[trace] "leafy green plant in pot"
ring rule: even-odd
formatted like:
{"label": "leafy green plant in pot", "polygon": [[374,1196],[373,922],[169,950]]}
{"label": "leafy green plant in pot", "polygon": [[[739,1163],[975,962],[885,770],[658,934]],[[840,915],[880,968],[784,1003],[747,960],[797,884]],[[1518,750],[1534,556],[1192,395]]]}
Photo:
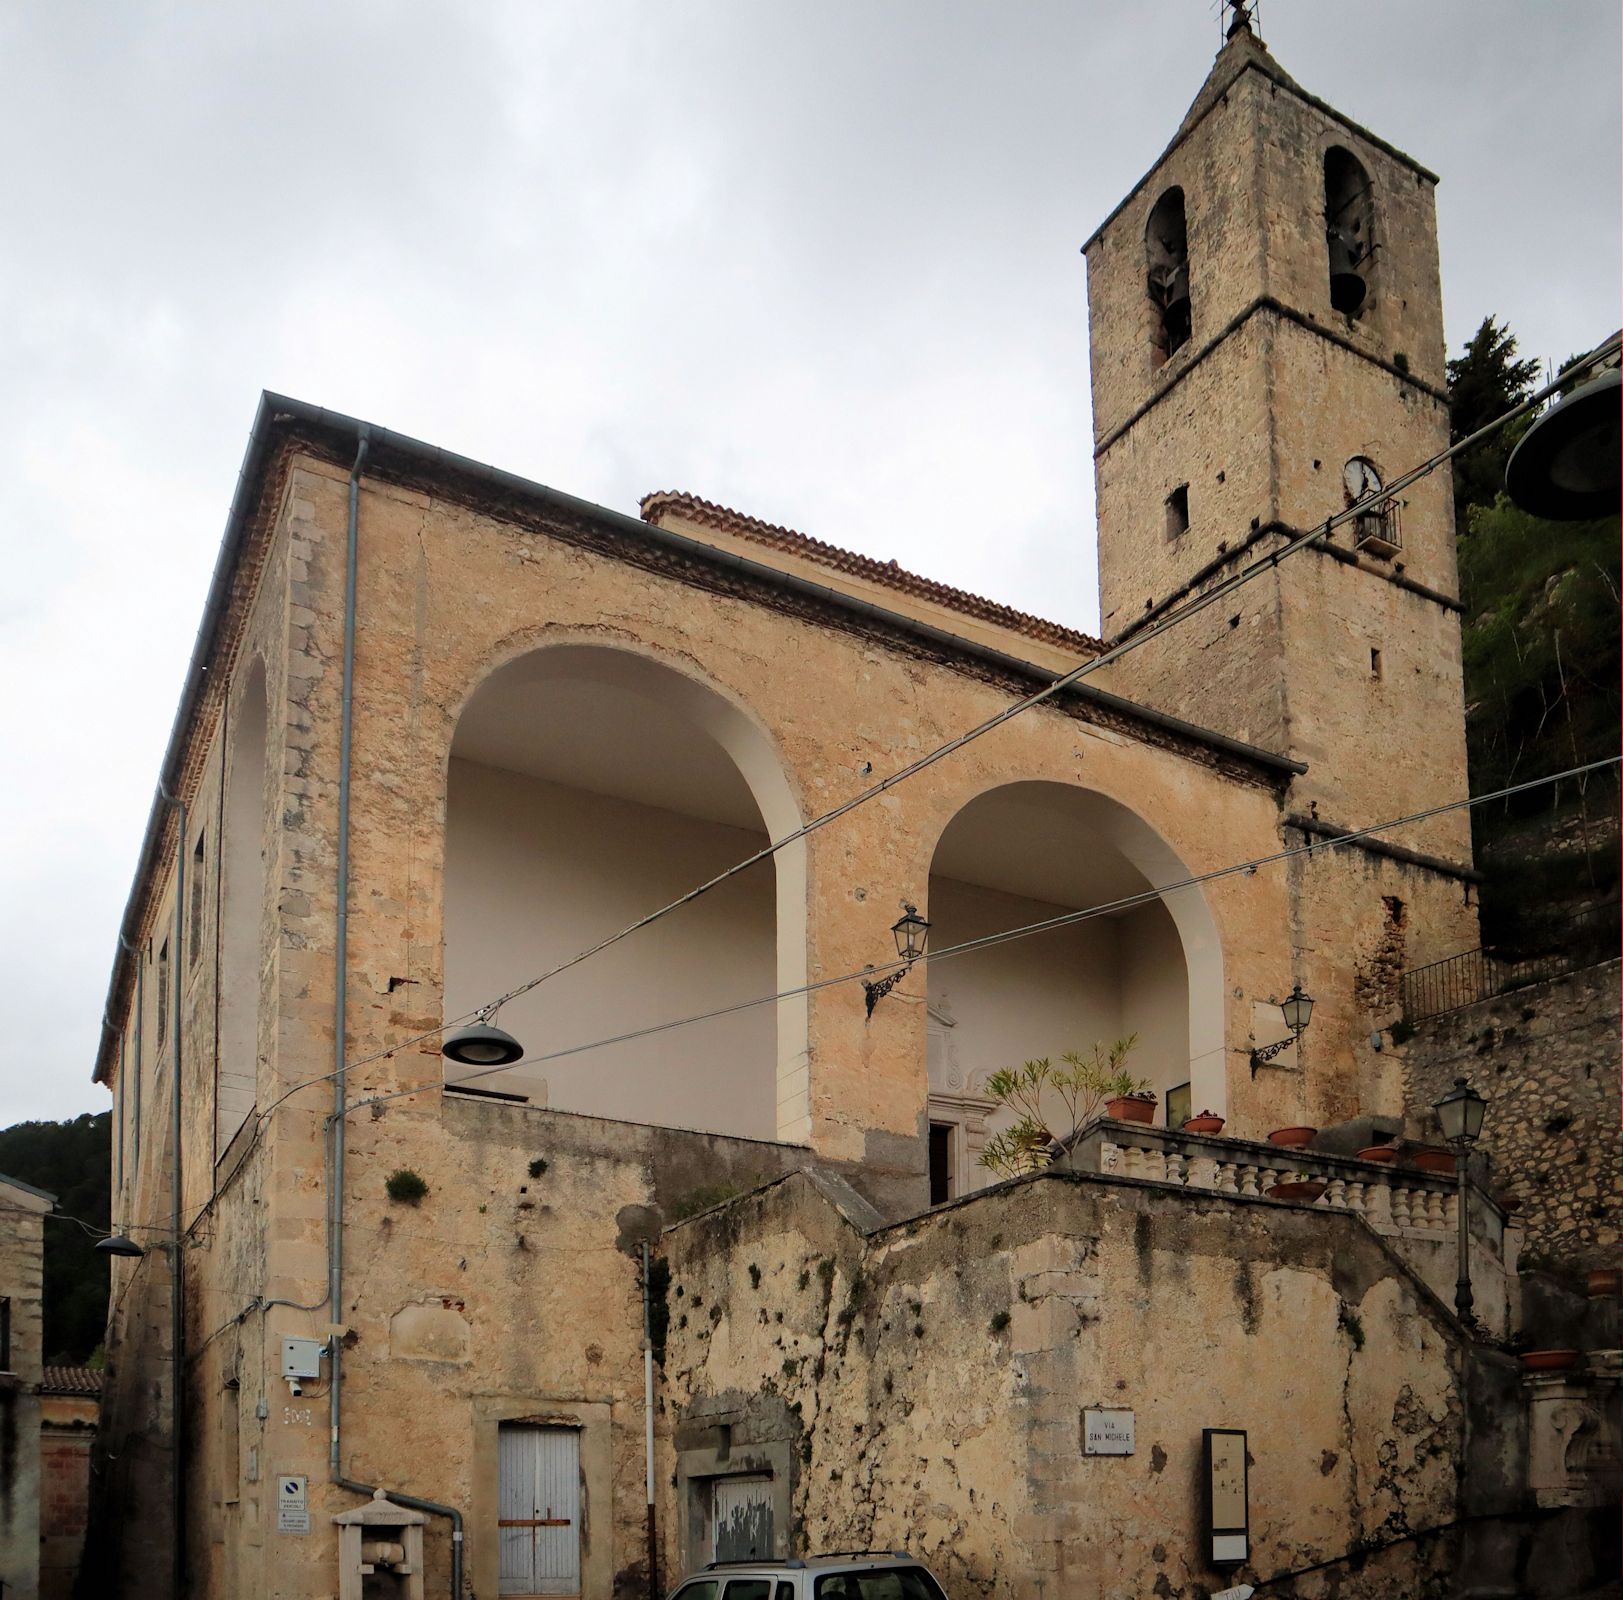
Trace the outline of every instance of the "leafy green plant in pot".
{"label": "leafy green plant in pot", "polygon": [[1050,1164],[1054,1145],[1069,1145],[1079,1131],[1096,1118],[1102,1105],[1122,1088],[1141,1089],[1122,1068],[1137,1043],[1136,1033],[1107,1044],[1096,1042],[1088,1055],[1068,1050],[1057,1068],[1049,1057],[1029,1060],[1017,1068],[1001,1068],[986,1080],[986,1094],[1016,1115],[1015,1123],[988,1139],[977,1162],[1004,1179],[1038,1171]]}

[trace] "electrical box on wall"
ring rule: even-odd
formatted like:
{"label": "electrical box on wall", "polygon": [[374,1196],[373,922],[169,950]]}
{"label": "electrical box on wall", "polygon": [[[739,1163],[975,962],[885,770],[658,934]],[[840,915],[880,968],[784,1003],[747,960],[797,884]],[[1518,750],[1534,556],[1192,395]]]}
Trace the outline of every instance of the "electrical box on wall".
{"label": "electrical box on wall", "polygon": [[284,1379],[314,1379],[320,1376],[320,1365],[324,1347],[322,1341],[308,1338],[287,1337],[282,1340],[282,1365],[281,1374]]}

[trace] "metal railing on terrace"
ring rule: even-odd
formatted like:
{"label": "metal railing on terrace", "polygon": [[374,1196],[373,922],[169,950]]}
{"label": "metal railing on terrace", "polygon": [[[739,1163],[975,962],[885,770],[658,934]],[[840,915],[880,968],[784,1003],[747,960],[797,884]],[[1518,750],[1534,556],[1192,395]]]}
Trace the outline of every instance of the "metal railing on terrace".
{"label": "metal railing on terrace", "polygon": [[1610,902],[1592,907],[1560,925],[1557,947],[1544,953],[1509,960],[1483,947],[1467,951],[1403,973],[1400,980],[1403,1020],[1412,1024],[1605,962],[1618,956],[1619,902]]}

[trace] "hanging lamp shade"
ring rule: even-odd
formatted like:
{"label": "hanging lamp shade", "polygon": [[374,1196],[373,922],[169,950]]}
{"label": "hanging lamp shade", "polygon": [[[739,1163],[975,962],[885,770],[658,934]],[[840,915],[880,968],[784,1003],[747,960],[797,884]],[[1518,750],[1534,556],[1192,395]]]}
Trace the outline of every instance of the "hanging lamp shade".
{"label": "hanging lamp shade", "polygon": [[144,1248],[128,1237],[120,1234],[113,1234],[96,1242],[93,1250],[107,1256],[136,1258],[144,1255]]}
{"label": "hanging lamp shade", "polygon": [[1529,514],[1556,520],[1586,520],[1617,514],[1623,481],[1619,447],[1623,445],[1623,372],[1613,369],[1583,385],[1546,411],[1517,445],[1507,464],[1505,487],[1512,501]]}
{"label": "hanging lamp shade", "polygon": [[512,1064],[524,1056],[524,1048],[512,1035],[488,1022],[481,1021],[452,1031],[443,1037],[441,1053],[446,1059],[469,1067],[492,1067]]}

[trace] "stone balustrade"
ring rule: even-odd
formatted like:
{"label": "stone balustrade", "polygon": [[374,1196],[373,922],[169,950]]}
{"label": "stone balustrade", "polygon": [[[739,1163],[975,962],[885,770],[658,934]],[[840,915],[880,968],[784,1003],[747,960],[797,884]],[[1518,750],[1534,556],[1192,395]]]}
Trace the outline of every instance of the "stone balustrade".
{"label": "stone balustrade", "polygon": [[[1452,1304],[1458,1220],[1458,1186],[1454,1175],[1430,1173],[1398,1163],[1375,1163],[1313,1150],[1099,1119],[1081,1130],[1067,1158],[1072,1169],[1249,1197],[1262,1197],[1273,1184],[1299,1175],[1327,1185],[1314,1208],[1354,1213],[1398,1250],[1446,1304]],[[1507,1235],[1505,1213],[1473,1180],[1470,1191],[1470,1227],[1477,1316],[1494,1332],[1505,1332],[1510,1324],[1519,1231]]]}

